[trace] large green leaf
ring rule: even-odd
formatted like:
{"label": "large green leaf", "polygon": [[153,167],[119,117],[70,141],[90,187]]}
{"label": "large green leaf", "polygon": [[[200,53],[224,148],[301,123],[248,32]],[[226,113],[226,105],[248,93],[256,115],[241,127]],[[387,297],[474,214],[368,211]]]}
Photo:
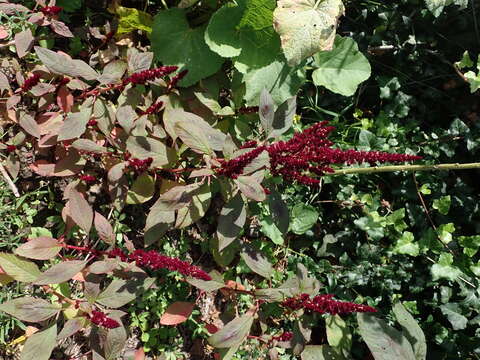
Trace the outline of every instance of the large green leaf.
{"label": "large green leaf", "polygon": [[319,52],[314,56],[316,69],[312,74],[313,81],[318,86],[324,86],[333,92],[346,96],[350,96],[354,94],[359,84],[368,79],[371,73],[371,68],[367,59],[358,49],[357,43],[351,38],[336,36],[333,50]]}
{"label": "large green leaf", "polygon": [[183,9],[175,8],[161,11],[154,19],[151,36],[152,48],[157,59],[168,65],[177,65],[180,69],[188,69],[188,74],[181,80],[180,85],[185,86],[189,86],[217,72],[223,62],[222,58],[208,47],[204,39],[205,26],[194,28],[190,28]]}
{"label": "large green leaf", "polygon": [[218,221],[217,234],[219,245],[219,252],[224,249],[235,240],[242,230],[246,220],[246,210],[245,203],[239,191],[236,196],[231,199],[222,209]]}
{"label": "large green leaf", "polygon": [[468,0],[425,0],[427,8],[429,9],[432,14],[436,17],[440,16],[443,11],[444,7],[453,3],[462,7],[462,8],[466,8],[468,5]]}
{"label": "large green leaf", "polygon": [[258,105],[261,92],[265,89],[270,93],[273,99],[276,104],[281,104],[296,94],[305,81],[305,71],[302,67],[296,68],[292,68],[286,65],[285,60],[283,56],[279,56],[272,62],[266,66],[248,71],[243,77],[246,87],[246,92],[244,97],[248,105]]}
{"label": "large green leaf", "polygon": [[40,322],[48,319],[54,316],[61,310],[61,306],[57,304],[53,304],[41,298],[25,297],[20,297],[0,304],[0,310],[9,314],[23,321],[30,322]]}
{"label": "large green leaf", "polygon": [[415,356],[411,345],[407,339],[402,333],[390,326],[384,321],[370,314],[364,313],[358,313],[357,318],[359,326],[359,330],[360,334],[370,350],[375,360],[415,360]]}
{"label": "large green leaf", "polygon": [[27,339],[23,348],[20,356],[20,360],[49,360],[52,352],[56,345],[57,327],[56,323],[54,323],[47,328],[33,334]]}
{"label": "large green leaf", "polygon": [[227,348],[241,344],[246,338],[250,331],[254,319],[252,313],[248,313],[240,317],[236,318],[230,322],[224,327],[210,337],[208,341],[213,347],[220,348]]}
{"label": "large green leaf", "polygon": [[274,25],[275,29],[280,36],[284,54],[290,66],[298,66],[303,60],[321,50],[331,50],[334,41],[336,30],[337,21],[344,11],[344,7],[341,0],[279,0],[274,13]]}
{"label": "large green leaf", "polygon": [[466,328],[468,320],[466,317],[461,314],[462,311],[458,303],[448,303],[439,307],[442,312],[448,319],[452,326],[454,330],[461,330]]}
{"label": "large green leaf", "polygon": [[405,308],[401,303],[396,303],[393,308],[393,311],[398,322],[404,330],[404,334],[412,345],[416,360],[422,360],[426,359],[427,349],[426,341],[425,336],[422,330],[413,317]]}
{"label": "large green leaf", "polygon": [[16,256],[13,254],[4,253],[0,253],[0,267],[4,270],[6,274],[18,281],[23,282],[31,282],[38,278],[41,273],[37,265],[34,263]]}
{"label": "large green leaf", "polygon": [[317,210],[313,206],[304,204],[303,203],[299,203],[294,206],[292,210],[291,217],[290,230],[299,235],[304,234],[308,230],[315,224],[318,219],[319,214]]}

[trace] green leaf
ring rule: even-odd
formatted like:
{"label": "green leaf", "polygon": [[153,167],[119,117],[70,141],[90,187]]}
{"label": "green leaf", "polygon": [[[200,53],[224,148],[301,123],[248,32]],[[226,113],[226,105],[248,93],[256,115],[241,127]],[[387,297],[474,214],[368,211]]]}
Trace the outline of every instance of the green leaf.
{"label": "green leaf", "polygon": [[20,360],[49,360],[52,352],[55,347],[56,343],[57,331],[57,326],[55,322],[47,328],[35,333],[29,337],[27,339],[23,348],[20,356]]}
{"label": "green leaf", "polygon": [[246,338],[250,331],[254,319],[252,314],[248,313],[231,321],[216,333],[209,337],[208,341],[210,345],[216,348],[227,348],[241,344]]}
{"label": "green leaf", "polygon": [[39,285],[58,284],[69,280],[80,271],[85,268],[87,262],[80,260],[73,260],[69,261],[65,261],[57,264],[53,266],[40,275],[35,281],[34,284]]}
{"label": "green leaf", "polygon": [[442,312],[448,319],[452,326],[454,330],[461,330],[466,328],[468,320],[465,316],[461,315],[461,311],[460,307],[458,303],[448,303],[439,307]]}
{"label": "green leaf", "polygon": [[342,355],[338,353],[335,348],[327,345],[307,345],[301,354],[301,360],[343,360],[345,359]]}
{"label": "green leaf", "polygon": [[0,253],[0,267],[4,270],[6,274],[10,276],[16,280],[22,282],[30,282],[35,281],[36,278],[41,275],[41,273],[37,265],[31,261],[25,260],[14,255],[15,254]]}
{"label": "green leaf", "polygon": [[468,51],[465,51],[460,61],[455,63],[456,66],[460,69],[471,67],[475,66],[470,56]]}
{"label": "green leaf", "polygon": [[329,344],[336,349],[340,350],[343,354],[348,355],[350,351],[352,344],[352,335],[345,321],[338,315],[331,315],[326,318],[325,323],[326,327],[327,339]]}
{"label": "green leaf", "polygon": [[155,189],[155,182],[152,176],[151,177],[148,173],[144,173],[137,177],[137,178],[133,184],[131,189],[128,191],[126,200],[127,204],[141,204],[151,199],[153,196]]}
{"label": "green leaf", "polygon": [[297,203],[293,208],[291,213],[291,217],[290,230],[296,234],[301,235],[305,233],[308,230],[317,222],[319,215],[318,211],[312,206],[301,203]]}
{"label": "green leaf", "polygon": [[448,253],[442,253],[439,258],[438,262],[431,267],[431,273],[434,281],[443,278],[452,281],[456,279],[460,276],[462,272],[456,267],[452,266],[453,260],[453,255]]}
{"label": "green leaf", "polygon": [[451,196],[447,195],[433,201],[433,208],[439,211],[441,214],[446,215],[448,214],[451,204]]}
{"label": "green leaf", "polygon": [[27,296],[6,301],[0,304],[0,310],[9,314],[23,321],[30,322],[39,322],[44,321],[56,315],[61,310],[61,306],[57,304],[53,304],[43,299],[30,297]]}
{"label": "green leaf", "polygon": [[62,248],[61,244],[57,240],[50,237],[39,237],[30,240],[22,245],[15,249],[16,254],[24,257],[39,260],[48,260],[54,257],[59,253]]}
{"label": "green leaf", "polygon": [[288,230],[290,222],[290,218],[288,206],[282,198],[280,193],[272,189],[270,193],[267,197],[267,200],[271,216],[274,223],[281,233],[286,233]]}
{"label": "green leaf", "polygon": [[68,140],[78,138],[86,131],[87,124],[91,116],[92,110],[89,106],[89,108],[85,108],[78,112],[68,114],[59,131],[58,135],[57,140],[60,141]]}
{"label": "green leaf", "polygon": [[100,293],[96,301],[105,306],[112,308],[119,308],[134,300],[142,292],[149,288],[155,282],[155,278],[149,278],[143,273],[137,272],[133,274],[132,278],[128,280],[118,279],[113,280],[107,287],[105,290]]}
{"label": "green leaf", "polygon": [[404,334],[410,342],[412,346],[415,356],[416,360],[425,360],[427,353],[427,348],[425,336],[422,330],[413,317],[405,308],[399,301],[393,306],[393,311],[398,322],[402,327],[404,331]]}
{"label": "green leaf", "polygon": [[62,7],[63,9],[63,11],[69,12],[73,12],[80,9],[82,7],[83,1],[84,0],[57,0],[56,3],[56,5]]}
{"label": "green leaf", "polygon": [[272,240],[275,244],[279,245],[283,245],[284,241],[283,235],[282,231],[278,228],[278,226],[275,222],[273,216],[269,215],[263,215],[263,216],[259,221],[261,228],[262,233]]}
{"label": "green leaf", "polygon": [[243,81],[246,86],[246,92],[244,97],[248,105],[258,105],[261,92],[265,89],[270,93],[273,99],[276,104],[281,104],[296,94],[305,81],[305,69],[302,67],[296,68],[292,68],[286,65],[283,57],[278,57],[269,64],[261,68],[249,70],[243,77]]}
{"label": "green leaf", "polygon": [[219,245],[219,251],[223,250],[235,240],[242,230],[246,220],[246,210],[245,203],[240,193],[236,193],[238,194],[230,200],[227,204],[225,204],[220,213],[218,220],[217,234]]}
{"label": "green leaf", "polygon": [[151,33],[153,20],[151,15],[143,11],[139,10],[135,8],[129,8],[121,6],[116,6],[115,11],[119,19],[118,24],[117,35],[129,33],[135,30],[140,30],[144,31],[149,34]]}
{"label": "green leaf", "polygon": [[188,69],[188,74],[181,80],[180,85],[185,86],[189,86],[217,72],[224,61],[219,55],[210,50],[204,39],[205,26],[194,28],[190,28],[183,9],[175,8],[161,11],[155,16],[151,36],[152,49],[157,59],[165,64],[178,66],[179,70]]}
{"label": "green leaf", "polygon": [[414,237],[413,233],[407,231],[406,230],[398,240],[393,250],[394,254],[404,254],[412,256],[418,256],[419,254],[419,244],[415,242],[414,241]]}
{"label": "green leaf", "polygon": [[138,136],[130,136],[127,140],[126,145],[128,150],[132,155],[134,157],[141,159],[145,159],[151,157],[153,161],[151,166],[156,167],[161,167],[173,163],[176,159],[176,154],[174,150],[166,146],[165,144],[158,140],[150,137]]}
{"label": "green leaf", "polygon": [[270,278],[272,275],[274,270],[269,260],[257,249],[247,243],[242,243],[242,249],[240,255],[250,269],[256,273],[266,278]]}
{"label": "green leaf", "polygon": [[225,284],[223,280],[222,276],[218,271],[214,270],[212,270],[209,274],[213,280],[207,281],[191,277],[187,277],[186,281],[190,284],[202,290],[209,292],[215,291],[224,287],[225,287]]}
{"label": "green leaf", "polygon": [[98,78],[98,73],[82,60],[73,60],[65,55],[62,55],[48,49],[37,46],[34,49],[41,62],[53,73],[75,77],[82,77],[86,80],[94,80]]}
{"label": "green leaf", "polygon": [[335,36],[338,18],[344,13],[345,9],[340,0],[278,0],[277,7],[274,12],[274,26],[281,39],[283,52],[290,66],[297,66],[305,59],[322,50],[331,50]]}
{"label": "green leaf", "polygon": [[357,318],[360,334],[370,350],[373,356],[377,360],[415,360],[415,356],[411,345],[407,339],[403,334],[387,324],[385,321],[381,320],[370,314],[364,313],[358,313]]}
{"label": "green leaf", "polygon": [[187,207],[184,207],[178,210],[175,225],[176,228],[183,228],[189,226],[195,222],[201,219],[205,214],[209,207],[211,202],[212,194],[209,184],[205,183],[196,191]]}
{"label": "green leaf", "polygon": [[336,36],[333,50],[320,52],[314,56],[314,64],[317,69],[312,74],[313,83],[318,86],[323,86],[333,92],[346,96],[351,96],[356,92],[358,85],[369,78],[371,73],[371,68],[367,59],[358,49],[357,43],[351,38]]}

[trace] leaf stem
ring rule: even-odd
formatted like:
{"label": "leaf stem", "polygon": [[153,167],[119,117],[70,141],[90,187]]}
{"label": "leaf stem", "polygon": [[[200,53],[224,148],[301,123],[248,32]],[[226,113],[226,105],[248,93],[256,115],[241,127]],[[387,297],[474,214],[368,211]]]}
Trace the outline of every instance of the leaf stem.
{"label": "leaf stem", "polygon": [[380,166],[361,168],[350,168],[338,169],[333,173],[327,173],[323,175],[326,176],[345,175],[358,174],[380,173],[384,172],[407,171],[411,172],[420,171],[457,170],[475,169],[480,168],[480,163],[466,163],[462,164],[458,163],[452,163],[450,164],[419,165],[402,165]]}

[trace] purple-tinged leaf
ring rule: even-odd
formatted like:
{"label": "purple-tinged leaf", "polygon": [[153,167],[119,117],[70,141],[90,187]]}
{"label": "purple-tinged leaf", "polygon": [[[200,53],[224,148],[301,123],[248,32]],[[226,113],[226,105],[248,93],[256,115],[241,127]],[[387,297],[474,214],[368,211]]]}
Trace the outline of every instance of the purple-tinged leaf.
{"label": "purple-tinged leaf", "polygon": [[240,255],[250,269],[256,273],[266,278],[270,278],[274,270],[269,260],[258,250],[254,248],[250,245],[246,243],[242,243],[242,249]]}
{"label": "purple-tinged leaf", "polygon": [[237,185],[240,190],[246,197],[256,201],[265,201],[266,197],[265,191],[258,181],[257,181],[255,177],[251,176],[239,176],[235,181]]}
{"label": "purple-tinged leaf", "polygon": [[153,52],[140,52],[134,48],[129,48],[127,54],[128,65],[128,69],[129,73],[134,73],[146,70],[150,68],[153,58]]}
{"label": "purple-tinged leaf", "polygon": [[93,212],[92,208],[82,194],[75,190],[71,190],[70,193],[69,202],[68,200],[69,206],[70,216],[75,223],[83,230],[88,234],[91,228],[93,220]]}
{"label": "purple-tinged leaf", "polygon": [[101,239],[107,243],[113,245],[115,242],[115,235],[112,227],[108,220],[102,215],[100,213],[96,212],[95,211],[94,224],[95,228],[100,238]]}
{"label": "purple-tinged leaf", "polygon": [[47,328],[35,333],[29,337],[27,339],[20,355],[20,360],[49,360],[52,352],[56,345],[57,327],[56,323],[53,323]]}
{"label": "purple-tinged leaf", "polygon": [[40,275],[35,281],[34,284],[39,285],[57,284],[62,283],[69,280],[79,272],[85,268],[87,262],[80,260],[72,260],[70,261],[65,261],[57,264],[53,266]]}
{"label": "purple-tinged leaf", "polygon": [[250,331],[254,318],[252,313],[247,313],[231,321],[216,333],[209,337],[208,341],[211,346],[218,348],[227,348],[241,344],[246,338]]}
{"label": "purple-tinged leaf", "polygon": [[57,341],[63,340],[64,339],[70,337],[82,329],[85,325],[85,318],[83,317],[81,318],[75,318],[67,320],[59,334],[57,336]]}
{"label": "purple-tinged leaf", "polygon": [[107,149],[91,140],[87,139],[77,139],[72,143],[72,147],[73,147],[78,150],[83,151],[94,153],[102,154],[107,152]]}
{"label": "purple-tinged leaf", "polygon": [[236,193],[238,194],[233,198],[222,208],[218,221],[217,233],[220,252],[235,240],[242,230],[246,220],[246,209],[245,204],[240,193]]}
{"label": "purple-tinged leaf", "polygon": [[54,257],[59,253],[62,248],[61,244],[55,239],[48,237],[39,237],[30,240],[18,247],[15,251],[16,254],[24,257],[39,260],[48,260]]}
{"label": "purple-tinged leaf", "polygon": [[91,108],[87,108],[75,113],[71,113],[68,115],[59,131],[58,137],[58,141],[68,140],[80,137],[86,130],[87,124],[90,119],[91,115]]}
{"label": "purple-tinged leaf", "polygon": [[40,322],[48,319],[56,315],[61,310],[61,306],[58,304],[53,304],[43,299],[25,296],[27,297],[24,297],[13,299],[0,304],[0,310],[9,314],[23,321],[30,322]]}
{"label": "purple-tinged leaf", "polygon": [[38,124],[35,120],[30,114],[23,112],[20,115],[19,125],[30,135],[35,136],[33,137],[39,138],[41,137],[41,133],[40,128]]}
{"label": "purple-tinged leaf", "polygon": [[57,34],[66,37],[70,38],[74,37],[74,36],[66,24],[60,21],[53,19],[52,18],[50,25],[51,29]]}
{"label": "purple-tinged leaf", "polygon": [[14,38],[17,54],[20,57],[18,58],[22,58],[30,51],[32,47],[34,42],[34,38],[32,33],[30,29],[28,27],[27,29],[20,32],[16,34]]}

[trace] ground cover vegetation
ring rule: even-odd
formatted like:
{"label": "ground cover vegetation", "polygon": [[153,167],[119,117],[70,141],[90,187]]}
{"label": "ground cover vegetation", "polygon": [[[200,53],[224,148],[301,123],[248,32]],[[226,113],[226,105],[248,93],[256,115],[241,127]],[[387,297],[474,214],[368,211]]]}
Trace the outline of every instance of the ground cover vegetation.
{"label": "ground cover vegetation", "polygon": [[22,1],[0,0],[0,112],[1,116],[0,169],[0,355],[5,358],[54,359],[480,359],[480,281],[478,176],[480,59],[480,3],[466,0],[404,0],[393,2],[322,0],[128,0],[102,1],[80,0]]}

